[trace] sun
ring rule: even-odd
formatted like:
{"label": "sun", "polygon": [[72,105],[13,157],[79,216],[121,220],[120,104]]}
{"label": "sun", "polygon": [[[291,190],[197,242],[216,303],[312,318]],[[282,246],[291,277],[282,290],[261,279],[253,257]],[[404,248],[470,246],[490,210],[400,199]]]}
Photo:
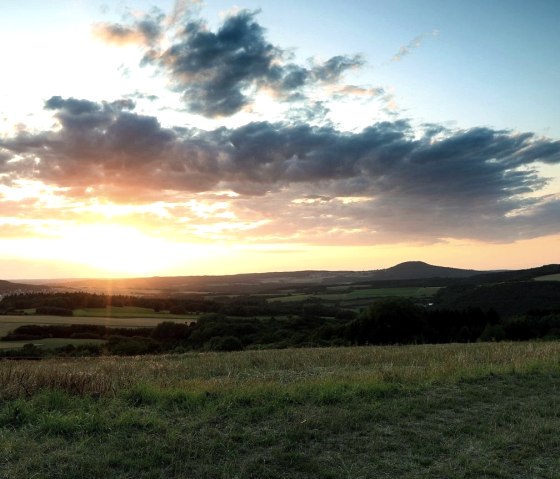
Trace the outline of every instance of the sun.
{"label": "sun", "polygon": [[57,243],[56,248],[52,253],[58,255],[63,256],[66,260],[84,264],[106,273],[111,276],[151,275],[173,264],[177,250],[165,239],[150,237],[134,227],[108,223],[78,225],[68,229]]}

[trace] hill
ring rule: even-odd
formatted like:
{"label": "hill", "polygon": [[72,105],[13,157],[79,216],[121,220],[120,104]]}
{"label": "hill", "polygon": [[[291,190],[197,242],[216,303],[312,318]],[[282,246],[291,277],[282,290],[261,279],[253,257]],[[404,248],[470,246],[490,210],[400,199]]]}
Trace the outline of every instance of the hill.
{"label": "hill", "polygon": [[476,275],[470,277],[470,282],[478,284],[496,283],[503,282],[512,282],[529,281],[539,277],[558,274],[560,273],[560,264],[549,264],[534,268],[507,271],[493,272],[489,272]]}
{"label": "hill", "polygon": [[419,261],[404,262],[383,270],[378,270],[375,275],[378,280],[396,280],[415,279],[438,278],[464,278],[473,276],[484,273],[480,271],[447,267],[437,266]]}
{"label": "hill", "polygon": [[503,316],[510,316],[525,313],[536,310],[560,310],[560,282],[546,281],[521,281],[519,282],[507,282],[489,285],[459,285],[451,286],[441,289],[436,296],[435,300],[438,307],[459,310],[474,307],[478,307],[484,310],[493,309]]}
{"label": "hill", "polygon": [[32,285],[30,284],[16,283],[4,280],[0,280],[0,296],[20,292],[34,292],[46,290],[52,289],[48,286]]}
{"label": "hill", "polygon": [[[471,307],[478,307],[486,310],[490,308],[505,316],[509,316],[526,313],[533,310],[560,310],[560,282],[553,280],[560,272],[560,265],[552,264],[530,269],[480,274],[472,276],[441,289],[435,297],[435,301],[438,307],[453,309],[463,309]],[[551,280],[547,280],[549,276]]]}
{"label": "hill", "polygon": [[363,271],[330,271],[312,270],[288,272],[248,273],[230,275],[161,277],[114,279],[88,279],[57,281],[53,280],[50,284],[66,288],[118,292],[124,294],[152,294],[156,295],[180,293],[184,294],[195,293],[250,294],[268,292],[284,288],[322,286],[380,281],[398,281],[433,278],[466,278],[484,273],[479,271],[437,266],[418,261],[412,261],[399,264],[386,269]]}

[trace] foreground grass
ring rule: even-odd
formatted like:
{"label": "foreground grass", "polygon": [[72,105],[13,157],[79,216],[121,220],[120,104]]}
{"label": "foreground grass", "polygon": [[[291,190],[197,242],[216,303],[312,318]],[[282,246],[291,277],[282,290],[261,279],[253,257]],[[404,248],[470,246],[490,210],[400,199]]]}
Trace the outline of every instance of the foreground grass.
{"label": "foreground grass", "polygon": [[449,478],[550,478],[557,477],[560,466],[560,343],[489,344],[325,349],[194,354],[163,357],[116,358],[30,363],[0,363],[0,477],[89,478],[178,478],[183,477],[236,478],[372,477]]}

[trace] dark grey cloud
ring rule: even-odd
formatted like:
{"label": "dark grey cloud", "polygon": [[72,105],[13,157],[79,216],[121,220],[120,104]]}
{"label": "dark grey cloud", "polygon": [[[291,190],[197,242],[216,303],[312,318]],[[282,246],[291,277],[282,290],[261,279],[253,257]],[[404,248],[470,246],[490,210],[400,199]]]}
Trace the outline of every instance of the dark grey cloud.
{"label": "dark grey cloud", "polygon": [[[191,112],[210,117],[220,117],[233,115],[252,103],[255,93],[261,90],[267,90],[283,101],[305,100],[305,89],[313,85],[339,83],[347,70],[361,67],[365,61],[358,55],[351,56],[339,55],[322,62],[316,62],[310,66],[304,66],[285,60],[289,55],[281,48],[270,43],[266,37],[266,31],[255,19],[257,12],[243,10],[227,17],[217,31],[213,32],[204,21],[187,16],[181,17],[184,23],[171,22],[166,28],[174,30],[170,47],[156,41],[164,24],[164,18],[144,20],[150,24],[159,21],[159,29],[153,26],[157,34],[150,38],[149,47],[145,53],[142,64],[155,66],[160,72],[170,78],[173,89],[181,93],[188,108]],[[131,26],[107,25],[96,27],[110,38],[139,39],[138,43],[146,46],[145,34],[138,23]]]}
{"label": "dark grey cloud", "polygon": [[339,55],[331,58],[321,65],[317,65],[313,70],[313,76],[320,81],[330,83],[338,82],[342,76],[347,70],[363,66],[364,62],[363,58],[361,56],[357,55],[351,57],[344,55]]}
{"label": "dark grey cloud", "polygon": [[295,122],[304,123],[311,123],[317,121],[323,124],[330,124],[331,122],[327,119],[330,112],[330,110],[324,101],[307,101],[299,106],[293,106],[286,114],[286,119],[291,123]]}
{"label": "dark grey cloud", "polygon": [[0,168],[2,168],[11,158],[11,156],[9,152],[0,150]]}
{"label": "dark grey cloud", "polygon": [[380,122],[358,132],[343,132],[331,126],[314,127],[307,124],[255,122],[236,128],[219,128],[212,131],[184,128],[165,128],[153,117],[135,113],[131,101],[103,103],[53,97],[45,103],[61,125],[56,130],[36,133],[24,132],[0,141],[0,159],[5,181],[19,178],[36,179],[52,185],[69,188],[70,194],[101,196],[119,201],[166,197],[176,194],[232,190],[240,194],[233,202],[249,219],[251,211],[261,218],[276,218],[262,229],[297,230],[325,234],[368,238],[372,241],[398,237],[426,240],[449,237],[466,237],[490,240],[511,239],[560,231],[558,198],[538,196],[546,181],[536,169],[540,163],[560,164],[560,143],[528,133],[521,134],[487,128],[453,131],[427,124],[422,135],[406,121]]}

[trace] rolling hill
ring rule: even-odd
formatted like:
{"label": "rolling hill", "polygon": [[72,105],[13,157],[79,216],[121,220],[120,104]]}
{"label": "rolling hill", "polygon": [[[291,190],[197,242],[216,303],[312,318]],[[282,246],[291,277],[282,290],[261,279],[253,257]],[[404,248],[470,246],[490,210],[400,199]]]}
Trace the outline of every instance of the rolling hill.
{"label": "rolling hill", "polygon": [[46,290],[52,289],[46,285],[37,285],[18,283],[8,281],[4,280],[0,280],[0,296],[7,294],[12,294],[16,292],[34,292]]}
{"label": "rolling hill", "polygon": [[474,270],[437,266],[419,261],[404,262],[383,270],[377,270],[374,275],[375,279],[384,280],[397,280],[414,279],[437,278],[465,278],[481,274],[484,272]]}
{"label": "rolling hill", "polygon": [[316,270],[284,272],[251,273],[217,276],[184,276],[114,279],[85,279],[60,281],[54,280],[49,284],[53,286],[89,290],[109,290],[125,294],[155,294],[185,292],[199,293],[203,292],[232,293],[254,293],[281,288],[297,286],[301,287],[334,285],[373,281],[390,281],[433,278],[466,278],[483,273],[479,271],[436,266],[418,261],[412,261],[399,264],[390,268],[366,271],[322,271]]}

